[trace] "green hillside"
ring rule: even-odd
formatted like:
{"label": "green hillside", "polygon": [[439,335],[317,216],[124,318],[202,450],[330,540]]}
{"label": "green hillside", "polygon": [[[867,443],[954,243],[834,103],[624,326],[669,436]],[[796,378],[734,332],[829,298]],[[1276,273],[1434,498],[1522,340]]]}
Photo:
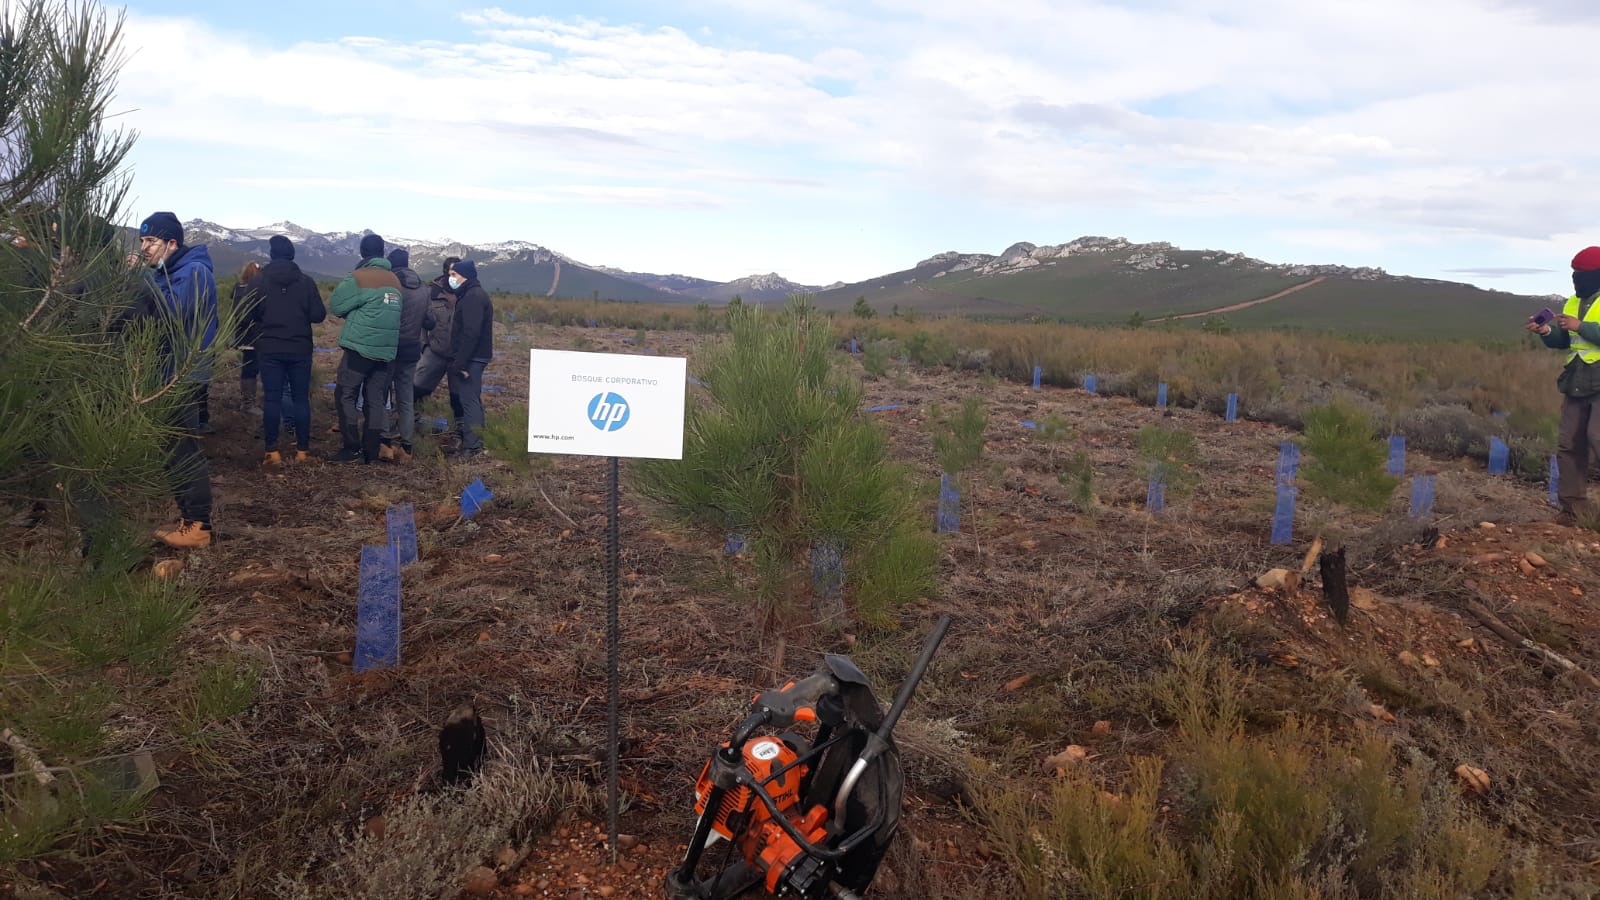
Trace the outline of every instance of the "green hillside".
{"label": "green hillside", "polygon": [[1039,310],[1046,314],[1088,323],[1121,323],[1137,310],[1147,319],[1198,312],[1260,298],[1304,282],[1307,277],[1293,277],[1271,270],[1252,270],[1203,262],[1199,252],[1173,251],[1166,256],[1187,268],[1140,270],[1127,268],[1129,252],[1067,257],[1013,274],[982,276],[966,271],[934,280],[928,286],[937,291],[990,298]]}
{"label": "green hillside", "polygon": [[[862,295],[878,312],[908,311],[1018,318],[1042,316],[1083,324],[1122,324],[1136,311],[1147,321],[1189,315],[1179,326],[1199,326],[1214,311],[1236,327],[1294,328],[1349,333],[1388,334],[1403,329],[1435,336],[1477,338],[1513,337],[1527,316],[1547,303],[1542,299],[1480,289],[1471,285],[1385,276],[1355,278],[1349,270],[1275,267],[1209,251],[1160,250],[1161,264],[1152,266],[1150,249],[1135,247],[1044,259],[1039,265],[984,275],[976,267],[940,275],[956,263],[952,260],[932,261],[912,269],[823,292],[818,299],[825,308],[847,309]],[[1295,292],[1241,309],[1225,308],[1261,300],[1292,288]]]}
{"label": "green hillside", "polygon": [[1414,331],[1416,337],[1447,337],[1520,339],[1526,318],[1552,302],[1546,299],[1485,290],[1462,284],[1401,279],[1367,280],[1333,278],[1274,301],[1225,314],[1228,322],[1241,327],[1287,327],[1336,332],[1389,333]]}
{"label": "green hillside", "polygon": [[1128,267],[1132,251],[1070,256],[1012,273],[984,275],[972,270],[934,277],[949,264],[933,264],[825,292],[819,298],[825,307],[846,307],[861,295],[882,311],[894,305],[921,311],[1025,316],[1042,314],[1084,323],[1120,323],[1136,310],[1148,319],[1202,311],[1267,296],[1309,279],[1288,276],[1276,271],[1219,265],[1202,259],[1208,254],[1196,251],[1169,251],[1166,257],[1188,268],[1139,270]]}

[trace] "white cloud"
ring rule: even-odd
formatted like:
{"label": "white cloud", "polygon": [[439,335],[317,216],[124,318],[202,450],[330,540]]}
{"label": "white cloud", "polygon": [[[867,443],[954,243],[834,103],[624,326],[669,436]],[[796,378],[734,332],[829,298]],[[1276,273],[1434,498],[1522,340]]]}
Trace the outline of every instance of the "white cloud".
{"label": "white cloud", "polygon": [[[1133,5],[1082,0],[1019,0],[996,6],[953,0],[808,0],[802,3],[695,0],[721,17],[703,29],[689,21],[639,25],[479,10],[460,21],[473,40],[401,42],[364,35],[281,47],[184,19],[133,16],[126,36],[138,49],[124,75],[122,100],[139,108],[131,120],[157,148],[210,144],[229,183],[254,189],[387,190],[476,201],[714,210],[729,217],[729,230],[774,229],[775,269],[804,255],[794,244],[827,236],[786,231],[774,204],[937,203],[990,216],[1007,207],[1032,223],[1105,209],[1160,220],[1222,215],[1261,218],[1262,228],[1308,250],[1374,252],[1417,233],[1434,234],[1441,259],[1456,240],[1495,241],[1510,254],[1549,252],[1553,242],[1600,229],[1600,215],[1579,204],[1600,159],[1600,121],[1589,115],[1582,61],[1600,40],[1600,14],[1565,0],[1457,0],[1446,5],[1370,0],[1171,0]],[[200,76],[176,91],[167,83],[175,57]],[[1065,240],[1076,234],[995,234],[992,242]],[[161,158],[141,155],[137,178],[161,171]],[[226,173],[229,160],[273,170]],[[560,234],[530,236],[561,247]]]}

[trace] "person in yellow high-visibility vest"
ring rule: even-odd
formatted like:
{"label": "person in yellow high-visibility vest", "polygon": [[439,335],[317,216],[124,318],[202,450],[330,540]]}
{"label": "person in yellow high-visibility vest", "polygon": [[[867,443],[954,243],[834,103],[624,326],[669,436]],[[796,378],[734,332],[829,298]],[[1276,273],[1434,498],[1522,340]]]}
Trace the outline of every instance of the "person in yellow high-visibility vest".
{"label": "person in yellow high-visibility vest", "polygon": [[1530,320],[1528,330],[1541,336],[1546,346],[1567,352],[1566,363],[1556,383],[1563,399],[1558,438],[1558,497],[1560,505],[1558,521],[1573,525],[1586,506],[1586,476],[1592,456],[1600,456],[1600,383],[1600,302],[1600,246],[1591,246],[1579,252],[1572,261],[1574,293],[1566,302],[1562,311],[1551,323],[1537,324]]}

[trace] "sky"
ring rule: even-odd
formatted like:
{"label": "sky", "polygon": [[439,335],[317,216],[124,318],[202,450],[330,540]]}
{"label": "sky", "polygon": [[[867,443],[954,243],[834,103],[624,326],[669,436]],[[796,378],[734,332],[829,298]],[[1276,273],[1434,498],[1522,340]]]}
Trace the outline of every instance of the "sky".
{"label": "sky", "polygon": [[552,0],[538,4],[398,0],[385,4],[292,0],[263,4],[138,0],[127,7],[116,122],[140,133],[130,159],[136,216],[158,209],[241,228],[288,220],[321,231],[372,229],[394,238],[536,242],[587,264],[725,280],[774,271],[803,284],[851,282],[902,270],[942,250],[998,253],[1019,240],[1046,246],[1098,234],[1243,253],[1273,262],[1336,263],[1534,294],[1569,292],[1572,254],[1600,240],[1600,116],[1594,115],[1594,49],[1600,46],[1600,4],[1585,0],[1023,0],[681,0],[671,3]]}

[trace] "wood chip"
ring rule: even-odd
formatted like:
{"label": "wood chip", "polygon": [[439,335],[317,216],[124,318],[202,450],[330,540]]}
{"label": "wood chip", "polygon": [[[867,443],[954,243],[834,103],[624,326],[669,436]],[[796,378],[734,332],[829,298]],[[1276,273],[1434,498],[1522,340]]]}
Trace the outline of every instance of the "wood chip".
{"label": "wood chip", "polygon": [[1463,764],[1455,768],[1454,773],[1469,792],[1481,796],[1489,790],[1491,782],[1488,774],[1482,769]]}
{"label": "wood chip", "polygon": [[1078,766],[1090,758],[1089,750],[1079,745],[1069,745],[1062,752],[1046,757],[1042,762],[1043,768],[1048,772],[1054,772],[1058,777],[1064,775],[1067,770]]}
{"label": "wood chip", "polygon": [[1031,673],[1014,678],[1006,683],[1003,689],[1007,692],[1014,692],[1020,689],[1030,682],[1035,676]]}
{"label": "wood chip", "polygon": [[1323,546],[1323,539],[1319,536],[1314,539],[1304,558],[1301,566],[1299,572],[1302,577],[1306,576],[1321,554]]}

